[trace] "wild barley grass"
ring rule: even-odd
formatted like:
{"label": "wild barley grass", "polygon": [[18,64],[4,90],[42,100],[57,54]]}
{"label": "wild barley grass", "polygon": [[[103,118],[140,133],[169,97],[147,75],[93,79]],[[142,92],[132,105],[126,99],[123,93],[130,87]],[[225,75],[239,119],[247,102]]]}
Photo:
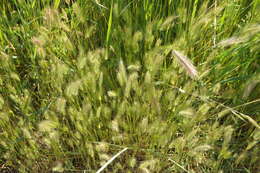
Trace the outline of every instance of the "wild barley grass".
{"label": "wild barley grass", "polygon": [[[221,1],[121,1],[117,0],[87,1],[82,0],[52,1],[33,1],[29,3],[24,1],[2,0],[0,4],[0,165],[0,171],[39,172],[82,172],[86,171],[95,172],[101,169],[106,172],[259,172],[259,165],[259,95],[259,47],[259,0]],[[114,159],[113,157],[121,151],[125,151]]]}
{"label": "wild barley grass", "polygon": [[194,79],[198,77],[198,73],[195,66],[192,63],[188,58],[181,53],[175,50],[173,50],[172,54],[173,52],[173,54],[177,59],[180,63],[185,69],[190,76],[190,77]]}

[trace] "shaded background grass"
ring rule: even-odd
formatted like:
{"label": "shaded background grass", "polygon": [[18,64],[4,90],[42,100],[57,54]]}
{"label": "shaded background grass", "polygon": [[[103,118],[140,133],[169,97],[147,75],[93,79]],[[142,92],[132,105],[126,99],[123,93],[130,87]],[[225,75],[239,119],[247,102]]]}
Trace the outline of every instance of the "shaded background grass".
{"label": "shaded background grass", "polygon": [[[1,0],[0,5],[0,93],[0,155],[1,169],[12,169],[20,172],[85,171],[94,172],[124,147],[130,148],[111,164],[105,171],[110,172],[259,172],[259,165],[259,114],[259,79],[259,53],[260,47],[259,0],[217,1],[188,0],[184,1],[161,1],[135,0],[131,1],[109,0],[96,1],[86,0],[49,1],[37,0],[26,1],[20,0]],[[192,80],[172,56],[171,50],[181,51],[193,61],[199,72],[198,80]]]}

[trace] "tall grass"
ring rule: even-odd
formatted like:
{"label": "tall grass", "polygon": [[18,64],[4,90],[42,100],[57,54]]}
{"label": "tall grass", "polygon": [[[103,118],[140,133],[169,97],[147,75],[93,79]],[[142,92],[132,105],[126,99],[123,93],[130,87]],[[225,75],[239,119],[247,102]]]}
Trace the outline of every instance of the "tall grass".
{"label": "tall grass", "polygon": [[1,0],[0,5],[0,166],[0,171],[39,172],[96,172],[120,151],[128,148],[104,168],[105,172],[259,172],[259,150],[260,92],[259,88],[260,74],[259,68],[260,42],[260,4],[258,0],[205,0],[165,1],[131,0],[67,0],[63,1],[37,0],[26,1],[20,0]]}

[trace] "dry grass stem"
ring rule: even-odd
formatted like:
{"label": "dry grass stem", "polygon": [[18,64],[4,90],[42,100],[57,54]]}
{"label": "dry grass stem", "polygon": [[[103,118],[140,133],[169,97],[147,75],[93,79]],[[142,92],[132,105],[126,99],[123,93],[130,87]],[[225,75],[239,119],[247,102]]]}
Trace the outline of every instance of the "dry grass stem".
{"label": "dry grass stem", "polygon": [[114,160],[120,155],[128,149],[129,148],[125,148],[119,152],[115,155],[102,166],[96,173],[99,173],[103,171],[109,164],[113,162],[113,160]]}

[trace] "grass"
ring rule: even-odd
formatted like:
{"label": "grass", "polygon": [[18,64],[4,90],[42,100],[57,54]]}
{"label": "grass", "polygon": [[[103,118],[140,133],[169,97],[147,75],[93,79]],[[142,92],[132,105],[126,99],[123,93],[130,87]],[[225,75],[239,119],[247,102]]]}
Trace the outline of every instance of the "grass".
{"label": "grass", "polygon": [[99,170],[103,172],[244,172],[256,173],[260,171],[259,165],[260,113],[260,59],[260,4],[259,0],[204,0],[186,1],[110,0],[30,0],[30,3],[22,0],[1,0],[0,5],[0,145],[0,171],[19,172],[95,172]]}

